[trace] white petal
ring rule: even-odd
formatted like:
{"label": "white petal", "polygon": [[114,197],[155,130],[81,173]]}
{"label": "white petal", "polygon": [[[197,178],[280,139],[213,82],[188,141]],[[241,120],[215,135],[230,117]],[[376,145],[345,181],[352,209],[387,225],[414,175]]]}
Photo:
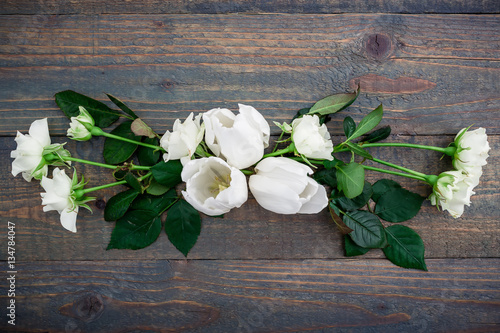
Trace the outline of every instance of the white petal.
{"label": "white petal", "polygon": [[43,118],[45,119],[35,120],[31,125],[29,131],[30,136],[37,140],[42,146],[47,146],[51,144],[51,141],[49,133],[47,118]]}
{"label": "white petal", "polygon": [[64,228],[72,232],[76,233],[77,231],[76,226],[76,222],[78,210],[78,206],[76,209],[71,211],[68,209],[61,211],[60,220],[61,223]]}
{"label": "white petal", "polygon": [[328,204],[328,199],[327,195],[326,190],[322,185],[319,185],[317,190],[315,194],[310,199],[308,202],[304,203],[298,213],[310,214],[314,214],[318,213],[324,209]]}
{"label": "white petal", "polygon": [[284,183],[278,182],[274,182],[270,179],[266,177],[260,176],[258,174],[250,176],[249,185],[250,190],[257,201],[262,207],[270,211],[281,214],[296,214],[300,209],[302,205],[300,202],[298,194],[293,191]]}

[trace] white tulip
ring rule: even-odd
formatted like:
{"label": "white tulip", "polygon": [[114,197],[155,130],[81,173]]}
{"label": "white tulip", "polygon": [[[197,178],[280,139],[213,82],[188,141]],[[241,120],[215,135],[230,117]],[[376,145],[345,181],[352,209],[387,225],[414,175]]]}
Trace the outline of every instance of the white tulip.
{"label": "white tulip", "polygon": [[320,159],[333,160],[332,151],[333,153],[333,144],[330,138],[330,135],[325,124],[320,125],[318,115],[304,115],[303,117],[295,119],[292,123],[292,139],[298,152],[307,158]]}
{"label": "white tulip", "polygon": [[41,193],[43,209],[44,212],[55,210],[60,214],[60,221],[63,227],[69,231],[76,232],[76,220],[79,206],[75,203],[75,199],[71,196],[74,194],[73,185],[73,181],[66,175],[64,170],[60,170],[58,167],[53,170],[53,178],[51,179],[44,176],[41,181],[41,185],[47,193]]}
{"label": "white tulip", "polygon": [[183,165],[189,161],[203,138],[205,128],[204,124],[200,125],[201,113],[193,119],[193,113],[191,113],[182,124],[178,118],[174,123],[172,132],[167,131],[160,140],[160,145],[166,152],[163,156],[165,162],[172,160],[180,160]]}
{"label": "white tulip", "polygon": [[29,130],[29,134],[24,135],[19,132],[18,131],[15,140],[17,144],[17,149],[11,152],[11,158],[16,158],[12,163],[12,175],[15,176],[20,173],[26,181],[31,181],[32,178],[39,179],[47,175],[48,169],[47,164],[38,169],[39,165],[44,161],[43,158],[44,148],[51,144],[51,140],[49,134],[48,123],[46,118],[34,121],[31,125]]}
{"label": "white tulip", "polygon": [[184,167],[181,174],[182,179],[186,184],[186,191],[182,191],[185,200],[191,204],[194,208],[203,213],[212,216],[217,216],[228,212],[233,208],[239,207],[247,201],[248,193],[246,178],[242,172],[236,168],[231,166],[220,158],[212,157],[190,160]]}
{"label": "white tulip", "polygon": [[484,128],[479,128],[473,131],[467,131],[467,128],[463,128],[456,136],[454,144],[457,149],[454,157],[453,164],[456,169],[468,172],[477,167],[481,167],[487,164],[488,153],[490,148],[487,138],[486,132]]}
{"label": "white tulip", "polygon": [[92,133],[91,135],[90,129],[94,126],[95,122],[93,118],[84,107],[81,106],[79,107],[80,113],[77,117],[71,117],[70,120],[71,120],[70,127],[67,131],[67,136],[75,140],[82,141],[86,141],[92,138]]}
{"label": "white tulip", "polygon": [[432,205],[439,205],[443,210],[447,210],[454,218],[458,218],[463,214],[465,205],[469,206],[471,202],[470,197],[475,194],[472,190],[474,186],[474,180],[461,171],[454,170],[441,173],[436,183],[433,188],[433,192],[429,197]]}
{"label": "white tulip", "polygon": [[309,177],[313,172],[311,168],[303,164],[285,157],[269,157],[261,161],[255,168],[256,174],[251,176],[249,180],[249,186],[250,190],[257,201],[262,207],[273,212],[283,214],[294,214],[299,213],[314,214],[319,212],[327,206],[328,200],[325,188],[313,179]]}
{"label": "white tulip", "polygon": [[258,162],[263,156],[264,150],[269,144],[270,129],[269,125],[262,115],[253,107],[239,104],[239,115],[234,115],[229,109],[213,109],[203,114],[203,120],[206,126],[205,141],[207,145],[215,155],[224,159],[231,165],[239,169],[244,169]]}

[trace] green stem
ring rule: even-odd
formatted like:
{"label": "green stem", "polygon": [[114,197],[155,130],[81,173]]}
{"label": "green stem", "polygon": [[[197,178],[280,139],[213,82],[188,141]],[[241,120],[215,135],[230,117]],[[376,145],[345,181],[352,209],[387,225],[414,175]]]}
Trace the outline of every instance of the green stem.
{"label": "green stem", "polygon": [[250,170],[240,170],[243,174],[248,175],[253,175],[254,173],[254,171]]}
{"label": "green stem", "polygon": [[295,151],[295,146],[292,142],[288,147],[280,150],[269,153],[264,155],[263,158],[271,157],[285,155],[283,154],[291,153]]}
{"label": "green stem", "polygon": [[106,164],[90,161],[77,158],[68,156],[64,156],[61,158],[65,161],[72,161],[81,163],[88,164],[96,166],[102,167],[110,169],[116,169],[117,167],[118,166]]}
{"label": "green stem", "polygon": [[[440,152],[449,156],[453,156],[455,154],[456,148],[451,146],[446,148],[433,146],[405,143],[366,143],[360,144],[363,148],[378,147],[398,147],[415,148],[436,151]],[[347,148],[343,148],[336,151],[336,152],[340,152],[349,151]]]}
{"label": "green stem", "polygon": [[427,179],[428,175],[400,166],[389,162],[374,158],[373,157],[373,161],[379,163],[408,173],[413,175]]}
{"label": "green stem", "polygon": [[[123,185],[127,183],[126,180],[121,180],[123,181],[119,181],[102,185],[90,188],[75,191],[75,195],[78,199],[87,193],[100,190],[119,185]],[[140,181],[152,175],[152,172],[150,172],[145,175],[137,178]]]}
{"label": "green stem", "polygon": [[362,165],[366,170],[370,170],[380,172],[389,174],[394,175],[401,176],[413,179],[422,180],[420,181],[428,182],[426,178],[420,176],[403,173],[389,170],[382,169],[374,167],[363,165]]}
{"label": "green stem", "polygon": [[95,127],[91,130],[91,134],[94,136],[102,136],[130,143],[139,145],[150,148],[154,150],[164,150],[162,147],[145,143],[138,141],[133,140],[119,136],[109,133],[105,132],[101,129],[99,127]]}

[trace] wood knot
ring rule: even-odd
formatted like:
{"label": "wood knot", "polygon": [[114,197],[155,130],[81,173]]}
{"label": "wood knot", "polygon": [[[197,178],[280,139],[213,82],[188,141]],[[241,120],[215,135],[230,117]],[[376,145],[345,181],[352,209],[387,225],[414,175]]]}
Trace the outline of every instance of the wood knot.
{"label": "wood knot", "polygon": [[390,54],[392,50],[392,45],[390,37],[384,34],[376,33],[376,34],[369,35],[366,41],[366,51],[368,55],[375,59],[380,60],[387,58]]}
{"label": "wood knot", "polygon": [[104,310],[104,304],[102,296],[98,294],[94,293],[90,293],[78,298],[75,302],[62,306],[60,309],[60,313],[64,315],[79,319],[85,322],[91,322],[96,320],[100,317]]}
{"label": "wood knot", "polygon": [[97,201],[96,199],[95,205],[97,208],[101,210],[105,208],[106,204],[106,202],[102,199],[98,199]]}
{"label": "wood knot", "polygon": [[161,86],[166,90],[168,90],[172,89],[175,85],[175,83],[173,81],[165,80],[161,82]]}

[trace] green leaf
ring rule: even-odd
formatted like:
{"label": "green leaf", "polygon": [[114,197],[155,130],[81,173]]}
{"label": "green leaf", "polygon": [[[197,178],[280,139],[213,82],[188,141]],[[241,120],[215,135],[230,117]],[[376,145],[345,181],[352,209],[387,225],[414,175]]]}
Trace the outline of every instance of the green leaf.
{"label": "green leaf", "polygon": [[110,241],[106,250],[113,249],[131,249],[135,250],[144,248],[152,244],[159,236],[162,227],[160,217],[150,210],[133,210],[126,213],[122,218],[118,219],[111,235]]}
{"label": "green leaf", "polygon": [[314,114],[325,115],[335,113],[342,110],[346,108],[354,102],[358,96],[360,91],[359,85],[357,91],[353,93],[339,94],[332,95],[322,99],[314,104],[311,108],[308,114]]}
{"label": "green leaf", "polygon": [[124,180],[125,177],[129,171],[128,168],[117,168],[113,170],[113,175],[116,180]]}
{"label": "green leaf", "polygon": [[373,159],[372,155],[367,152],[369,151],[367,151],[357,144],[349,141],[347,141],[346,144],[350,150],[354,153],[367,159]]}
{"label": "green leaf", "polygon": [[169,189],[170,191],[170,187],[162,185],[158,183],[153,179],[151,179],[151,181],[149,185],[146,190],[147,193],[157,196],[162,195],[168,191]]}
{"label": "green leaf", "polygon": [[418,213],[425,198],[417,194],[402,188],[397,188],[390,190],[381,195],[377,202],[375,209],[375,213],[381,218],[390,222],[402,222],[411,219]]}
{"label": "green leaf", "polygon": [[131,205],[131,208],[135,210],[149,210],[159,215],[171,206],[178,198],[175,189],[171,189],[161,196],[157,196],[149,194],[141,194],[135,199]]}
{"label": "green leaf", "polygon": [[378,125],[382,119],[383,115],[383,108],[381,104],[374,110],[364,117],[360,122],[357,128],[353,134],[347,139],[350,140],[354,139],[370,131]]}
{"label": "green leaf", "polygon": [[389,260],[396,265],[406,268],[413,268],[427,271],[424,256],[425,248],[422,240],[416,232],[406,226],[400,225],[392,225],[385,229],[389,246],[383,249],[384,253]]}
{"label": "green leaf", "polygon": [[129,107],[125,105],[122,101],[115,97],[110,94],[106,94],[110,100],[124,112],[129,115],[134,119],[138,118],[138,117]]}
{"label": "green leaf", "polygon": [[372,187],[373,192],[372,199],[373,201],[377,202],[380,197],[386,192],[393,189],[401,188],[400,184],[393,180],[387,179],[381,179],[376,182]]}
{"label": "green leaf", "polygon": [[334,204],[344,211],[351,211],[356,210],[362,207],[367,204],[369,200],[373,193],[371,184],[365,180],[362,193],[354,198],[350,199],[344,196],[337,198],[333,199]]}
{"label": "green leaf", "polygon": [[337,169],[322,169],[315,172],[312,177],[319,183],[325,185],[327,185],[331,187],[337,187],[336,170]]}
{"label": "green leaf", "polygon": [[350,117],[348,116],[344,118],[343,125],[343,129],[346,137],[350,137],[354,132],[356,130],[356,126],[355,121]]}
{"label": "green leaf", "polygon": [[141,119],[140,118],[136,118],[132,123],[131,128],[132,131],[135,135],[140,136],[144,136],[150,138],[154,138],[156,137],[156,133]]}
{"label": "green leaf", "polygon": [[[106,138],[104,145],[103,153],[105,161],[109,164],[119,164],[124,162],[130,158],[134,153],[137,148],[136,144],[126,142],[119,140],[108,138]],[[140,137],[134,135],[130,128],[132,121],[125,121],[116,127],[111,133],[112,134],[136,141],[140,141]]]}
{"label": "green leaf", "polygon": [[136,176],[131,172],[129,172],[125,175],[124,179],[130,187],[143,194],[144,190],[140,182]]}
{"label": "green leaf", "polygon": [[353,241],[349,235],[344,235],[344,242],[345,256],[349,257],[362,255],[368,252],[370,249],[362,247],[358,245]]}
{"label": "green leaf", "polygon": [[391,133],[391,127],[389,126],[385,126],[383,127],[378,129],[368,134],[364,137],[362,138],[361,142],[372,143],[377,142],[386,139]]}
{"label": "green leaf", "polygon": [[104,210],[104,219],[107,221],[114,221],[120,218],[125,214],[133,200],[138,196],[139,192],[134,189],[130,189],[119,193],[110,198],[107,203]]}
{"label": "green leaf", "polygon": [[165,230],[171,243],[186,257],[193,246],[194,246],[201,231],[201,218],[198,211],[191,206],[186,200],[180,200],[170,208],[167,214],[167,218],[165,224]]}
{"label": "green leaf", "polygon": [[171,160],[167,162],[162,161],[153,166],[151,169],[153,176],[158,183],[169,187],[173,187],[182,182],[181,176],[182,168],[182,163],[178,160]]}
{"label": "green leaf", "polygon": [[343,219],[345,225],[353,230],[349,235],[356,244],[365,248],[380,248],[386,245],[386,237],[383,226],[377,216],[367,211],[359,210],[351,212],[345,212]]}
{"label": "green leaf", "polygon": [[[161,152],[158,150],[154,150],[154,149],[143,146],[139,146],[138,150],[137,151],[137,155],[140,165],[145,166],[151,166],[157,164],[161,156]],[[159,146],[159,140],[156,138],[143,138],[143,142],[149,144],[155,145]]]}
{"label": "green leaf", "polygon": [[57,93],[55,96],[55,102],[68,118],[79,116],[79,107],[82,106],[88,111],[95,121],[95,125],[102,128],[107,127],[119,119],[120,114],[117,110],[113,110],[103,103],[101,102],[71,90],[67,90]]}
{"label": "green leaf", "polygon": [[338,185],[339,190],[342,190],[347,198],[353,198],[361,194],[363,190],[364,184],[364,176],[365,178],[364,168],[360,164],[353,162],[346,165],[338,166],[336,174]]}
{"label": "green leaf", "polygon": [[308,113],[310,110],[310,108],[304,108],[300,109],[292,119],[292,121],[303,116],[303,115],[308,114]]}

